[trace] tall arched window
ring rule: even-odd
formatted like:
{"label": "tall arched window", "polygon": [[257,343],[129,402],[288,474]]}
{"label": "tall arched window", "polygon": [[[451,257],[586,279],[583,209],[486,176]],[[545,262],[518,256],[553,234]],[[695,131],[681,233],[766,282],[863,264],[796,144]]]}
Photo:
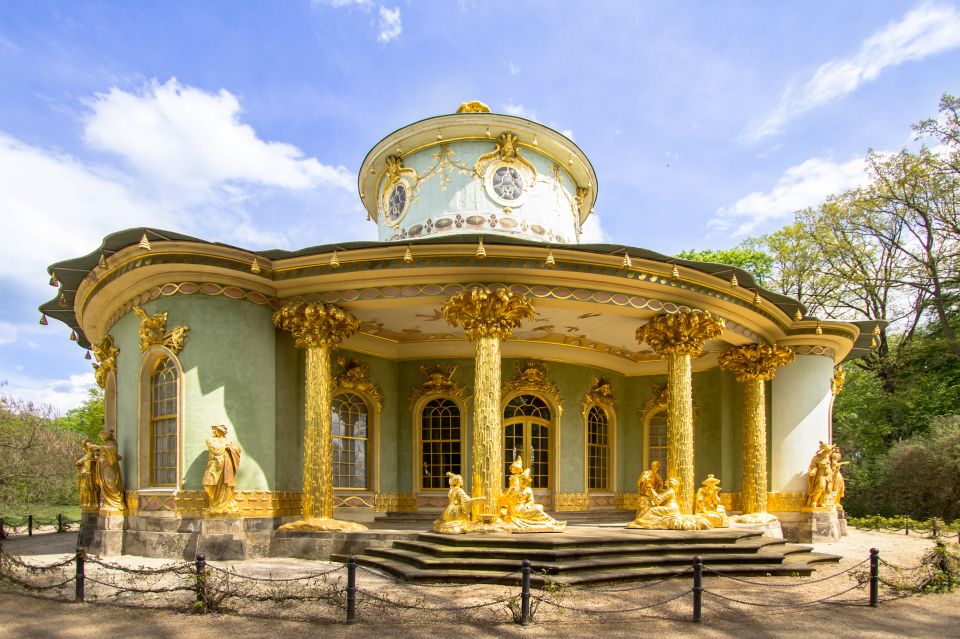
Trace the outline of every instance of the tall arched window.
{"label": "tall arched window", "polygon": [[661,409],[648,416],[645,429],[645,436],[644,449],[646,452],[646,456],[644,468],[649,468],[653,461],[659,461],[662,469],[666,470],[667,450],[668,445],[667,434],[667,411]]}
{"label": "tall arched window", "polygon": [[427,402],[421,413],[421,456],[422,462],[421,489],[442,489],[447,487],[447,472],[462,474],[461,433],[461,419],[459,406],[449,398],[437,398]]}
{"label": "tall arched window", "polygon": [[549,433],[551,413],[545,401],[534,395],[520,394],[509,401],[504,411],[504,483],[506,487],[509,474],[509,467],[517,454],[522,456],[524,465],[531,468],[532,488],[545,489],[550,487],[549,466],[550,458]]}
{"label": "tall arched window", "polygon": [[333,480],[334,488],[347,488],[364,489],[368,488],[368,445],[369,441],[368,420],[368,408],[362,397],[353,393],[342,393],[335,396],[332,403],[332,430],[333,439],[332,446]]}
{"label": "tall arched window", "polygon": [[589,408],[587,415],[587,426],[588,490],[607,490],[609,486],[610,449],[609,444],[609,421],[606,411],[599,406],[595,405]]}
{"label": "tall arched window", "polygon": [[177,473],[178,429],[177,424],[178,408],[177,404],[178,392],[178,371],[173,360],[168,357],[162,357],[155,363],[150,379],[150,483],[154,486],[175,486],[177,481]]}

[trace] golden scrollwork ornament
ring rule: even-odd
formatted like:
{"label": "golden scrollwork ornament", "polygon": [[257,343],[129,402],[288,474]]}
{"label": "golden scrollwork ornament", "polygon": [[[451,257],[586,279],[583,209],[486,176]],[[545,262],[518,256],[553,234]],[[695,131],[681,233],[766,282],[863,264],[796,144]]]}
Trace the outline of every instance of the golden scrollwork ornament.
{"label": "golden scrollwork ornament", "polygon": [[142,351],[146,351],[153,346],[158,345],[165,347],[175,354],[179,354],[183,347],[190,328],[185,325],[179,325],[167,332],[166,325],[168,317],[168,312],[164,311],[150,316],[141,306],[134,306],[133,310],[136,316],[141,318],[139,329],[140,345]]}
{"label": "golden scrollwork ornament", "polygon": [[92,364],[94,371],[96,383],[102,388],[105,388],[106,380],[109,373],[116,371],[116,361],[120,350],[115,344],[112,336],[108,334],[96,344],[92,345],[93,354],[96,359],[96,363]]}

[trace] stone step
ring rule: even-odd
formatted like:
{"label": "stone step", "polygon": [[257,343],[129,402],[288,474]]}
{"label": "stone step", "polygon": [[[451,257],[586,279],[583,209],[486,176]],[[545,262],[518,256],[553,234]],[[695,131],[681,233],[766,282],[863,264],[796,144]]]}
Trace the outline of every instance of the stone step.
{"label": "stone step", "polygon": [[[492,547],[553,548],[596,547],[602,538],[602,546],[615,546],[675,543],[694,545],[713,543],[733,543],[750,538],[762,538],[762,532],[734,529],[717,529],[698,532],[694,535],[687,531],[614,529],[583,527],[561,533],[482,535],[446,535],[429,532],[418,534],[417,540],[442,546],[467,547]],[[768,537],[770,543],[781,543],[783,541]]]}

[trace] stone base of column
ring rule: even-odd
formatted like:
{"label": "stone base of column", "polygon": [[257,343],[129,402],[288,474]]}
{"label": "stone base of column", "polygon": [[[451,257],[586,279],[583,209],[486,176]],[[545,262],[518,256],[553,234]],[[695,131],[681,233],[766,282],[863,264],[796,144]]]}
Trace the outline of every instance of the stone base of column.
{"label": "stone base of column", "polygon": [[732,529],[748,530],[754,532],[758,532],[767,536],[783,539],[787,538],[778,518],[766,513],[762,513],[773,518],[767,521],[751,522],[745,522],[740,520],[744,517],[752,517],[756,515],[733,517],[728,525]]}
{"label": "stone base of column", "polygon": [[277,530],[283,532],[351,532],[367,530],[367,526],[357,522],[340,520],[329,518],[313,518],[311,519],[299,520],[282,525]]}
{"label": "stone base of column", "polygon": [[780,520],[784,533],[784,538],[791,542],[806,543],[834,542],[840,540],[841,530],[837,511],[833,509],[824,509],[806,508],[799,512],[788,512],[776,513]]}

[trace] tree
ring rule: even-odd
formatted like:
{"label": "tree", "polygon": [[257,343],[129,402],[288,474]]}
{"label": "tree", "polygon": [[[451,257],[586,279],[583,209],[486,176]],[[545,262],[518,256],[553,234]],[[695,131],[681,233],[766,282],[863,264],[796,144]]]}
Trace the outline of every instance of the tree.
{"label": "tree", "polygon": [[687,250],[677,253],[674,257],[687,260],[730,265],[747,271],[756,279],[759,284],[763,285],[765,280],[770,277],[773,267],[773,260],[769,255],[755,247],[741,245],[733,249],[715,250],[710,249],[698,250]]}
{"label": "tree", "polygon": [[104,391],[98,385],[88,389],[88,399],[84,401],[80,407],[68,410],[66,414],[55,421],[58,427],[78,433],[91,440],[97,439],[100,432],[104,427],[105,406],[104,401]]}

